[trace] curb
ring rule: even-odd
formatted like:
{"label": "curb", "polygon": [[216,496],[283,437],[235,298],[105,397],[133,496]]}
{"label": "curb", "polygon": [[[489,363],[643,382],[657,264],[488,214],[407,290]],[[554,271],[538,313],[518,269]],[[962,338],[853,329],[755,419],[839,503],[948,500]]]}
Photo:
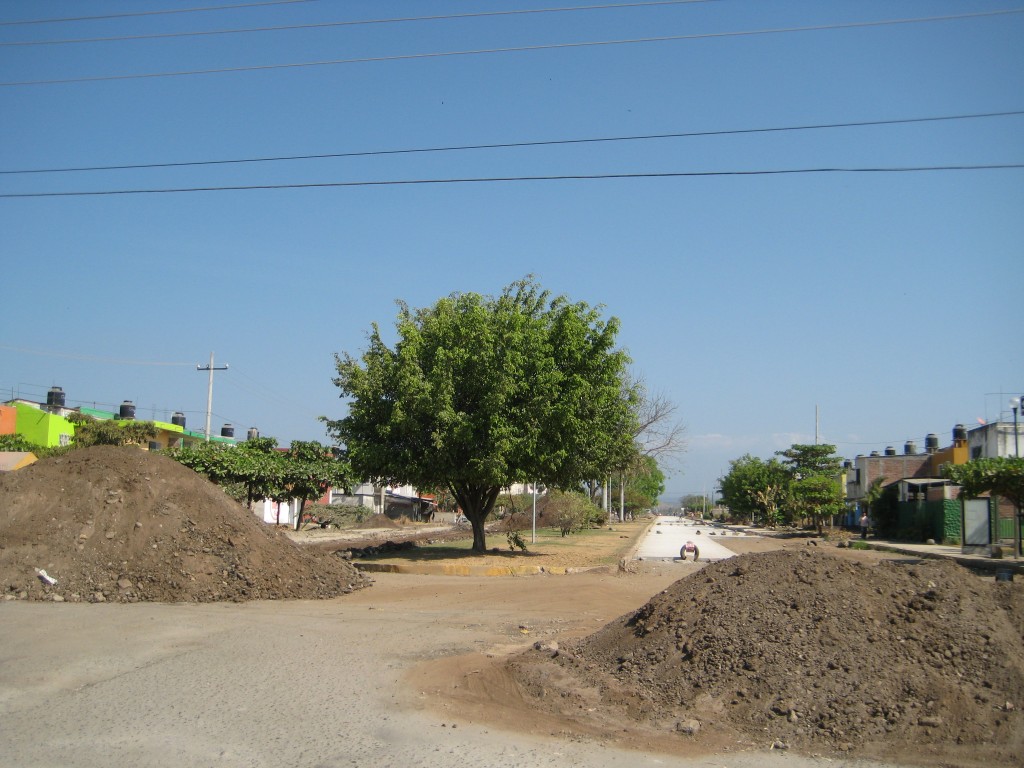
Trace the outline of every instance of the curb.
{"label": "curb", "polygon": [[612,566],[576,567],[538,566],[497,566],[429,563],[415,564],[367,562],[352,561],[352,565],[362,572],[373,573],[389,573],[431,575],[460,576],[512,577],[546,575],[569,575],[577,573],[598,572],[612,572]]}
{"label": "curb", "polygon": [[951,554],[906,547],[902,547],[897,543],[880,543],[866,542],[867,547],[874,550],[886,552],[893,552],[904,555],[933,559],[941,559],[952,560],[960,565],[971,569],[994,573],[1006,571],[1014,571],[1019,574],[1024,574],[1024,561],[1011,559],[987,558],[975,556]]}

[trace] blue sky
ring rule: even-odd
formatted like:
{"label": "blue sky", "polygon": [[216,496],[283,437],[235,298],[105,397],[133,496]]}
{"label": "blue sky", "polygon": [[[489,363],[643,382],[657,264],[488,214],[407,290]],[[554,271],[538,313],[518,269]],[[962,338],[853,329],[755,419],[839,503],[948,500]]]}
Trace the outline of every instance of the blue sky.
{"label": "blue sky", "polygon": [[[180,409],[194,429],[205,422],[207,376],[194,368],[216,354],[213,420],[289,440],[326,438],[317,416],[340,417],[344,407],[332,382],[334,352],[361,352],[372,321],[391,329],[397,298],[422,307],[456,290],[492,294],[529,273],[554,292],[599,305],[622,321],[621,340],[650,389],[673,400],[687,429],[689,451],[669,473],[667,498],[710,489],[732,459],[814,441],[817,406],[821,437],[848,458],[937,432],[945,446],[953,425],[1007,417],[1009,395],[1024,393],[1020,298],[1024,289],[1024,169],[645,178],[297,188],[182,193],[0,198],[0,246],[5,302],[0,340],[0,394],[42,399],[50,385],[63,386],[70,405],[134,401],[142,418],[166,419]],[[201,2],[40,2],[0,2],[0,171],[169,163],[768,128],[980,114],[1024,110],[1024,13],[868,26],[846,25],[1024,8],[1024,3],[898,0],[843,2],[729,0],[258,32],[26,46],[8,44],[567,7],[538,1],[300,2],[224,10],[31,24],[9,22],[201,7]],[[0,194],[467,178],[1024,164],[1024,117],[1019,115],[895,125],[288,161],[83,172],[0,174]],[[376,61],[179,76],[13,85],[17,83],[350,60]],[[557,45],[544,49],[408,58],[413,55]],[[656,37],[690,38],[612,45],[563,45]]]}

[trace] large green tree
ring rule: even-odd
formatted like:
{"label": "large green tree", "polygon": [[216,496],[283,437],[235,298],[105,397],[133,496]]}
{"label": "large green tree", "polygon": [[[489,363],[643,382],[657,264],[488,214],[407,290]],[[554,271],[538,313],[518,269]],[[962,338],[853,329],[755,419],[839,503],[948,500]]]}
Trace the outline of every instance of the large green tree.
{"label": "large green tree", "polygon": [[603,319],[598,308],[550,294],[530,278],[509,285],[497,298],[471,293],[452,294],[429,307],[415,310],[400,301],[396,322],[397,342],[390,348],[374,323],[367,348],[358,358],[347,353],[336,355],[337,385],[348,400],[348,416],[327,423],[329,433],[345,446],[356,474],[383,483],[448,488],[473,527],[473,551],[486,551],[485,522],[502,488],[521,481],[541,482],[553,488],[575,489],[581,482],[625,467],[635,452],[636,392],[625,384],[629,356],[615,345],[619,324],[615,318]]}
{"label": "large green tree", "polygon": [[748,454],[740,458],[730,461],[730,470],[720,481],[722,500],[732,512],[771,527],[783,522],[783,504],[788,497],[789,489],[792,479],[788,469],[778,460],[773,458],[766,461]]}
{"label": "large green tree", "polygon": [[790,502],[794,515],[810,521],[818,531],[822,530],[824,520],[844,510],[844,494],[839,478],[842,458],[835,454],[836,446],[828,444],[794,444],[788,449],[776,453],[782,457],[792,477],[790,488]]}

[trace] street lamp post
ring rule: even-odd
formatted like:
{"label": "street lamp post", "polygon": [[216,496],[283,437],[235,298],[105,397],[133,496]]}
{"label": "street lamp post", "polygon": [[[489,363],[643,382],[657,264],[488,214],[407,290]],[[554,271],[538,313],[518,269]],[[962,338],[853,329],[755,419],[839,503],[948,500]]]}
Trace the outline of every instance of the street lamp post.
{"label": "street lamp post", "polygon": [[1013,411],[1014,423],[1014,455],[1018,458],[1020,457],[1019,448],[1018,425],[1018,411],[1021,406],[1021,397],[1014,397],[1010,399],[1010,405]]}

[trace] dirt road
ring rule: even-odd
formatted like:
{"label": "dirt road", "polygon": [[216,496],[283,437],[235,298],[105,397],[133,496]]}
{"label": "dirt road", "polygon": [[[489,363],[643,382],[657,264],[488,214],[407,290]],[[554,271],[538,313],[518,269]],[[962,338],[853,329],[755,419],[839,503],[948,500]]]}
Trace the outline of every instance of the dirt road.
{"label": "dirt road", "polygon": [[[800,768],[828,763],[781,752],[732,750],[716,756],[680,756],[624,751],[602,741],[573,736],[538,724],[516,708],[517,692],[512,686],[505,696],[481,686],[479,707],[457,711],[445,707],[445,692],[457,670],[469,674],[457,684],[473,686],[474,671],[536,641],[583,635],[643,603],[681,574],[673,564],[647,564],[639,574],[593,573],[522,578],[450,577],[380,574],[373,587],[327,601],[260,601],[238,604],[59,604],[15,601],[0,603],[0,767],[219,766],[507,766],[715,766]],[[512,730],[494,726],[499,719]]]}

